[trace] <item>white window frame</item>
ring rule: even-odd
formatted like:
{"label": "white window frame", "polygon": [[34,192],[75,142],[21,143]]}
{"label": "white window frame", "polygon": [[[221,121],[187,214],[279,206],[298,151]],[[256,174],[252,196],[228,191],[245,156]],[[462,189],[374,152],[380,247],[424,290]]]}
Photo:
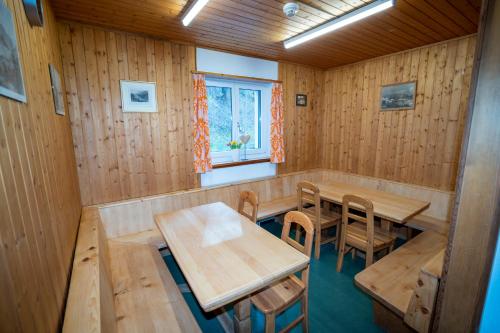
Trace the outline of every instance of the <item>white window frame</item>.
{"label": "white window frame", "polygon": [[[242,80],[228,79],[210,77],[206,79],[206,86],[226,87],[231,88],[232,106],[232,138],[238,140],[239,138],[239,130],[237,125],[239,121],[239,89],[244,89],[259,90],[261,97],[261,148],[257,149],[247,149],[247,159],[252,160],[270,158],[270,121],[271,95],[272,85],[269,83],[256,83]],[[232,162],[231,150],[221,152],[211,152],[211,155],[213,164],[220,164]],[[253,134],[251,139],[254,139]]]}

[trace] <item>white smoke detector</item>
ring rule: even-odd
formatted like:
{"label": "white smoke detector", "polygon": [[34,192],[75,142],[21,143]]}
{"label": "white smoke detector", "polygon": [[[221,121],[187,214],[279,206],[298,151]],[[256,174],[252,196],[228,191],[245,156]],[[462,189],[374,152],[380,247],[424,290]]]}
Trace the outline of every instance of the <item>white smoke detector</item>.
{"label": "white smoke detector", "polygon": [[288,17],[292,17],[296,15],[299,9],[299,5],[298,4],[293,2],[288,2],[290,3],[286,3],[283,7],[283,10],[284,14]]}

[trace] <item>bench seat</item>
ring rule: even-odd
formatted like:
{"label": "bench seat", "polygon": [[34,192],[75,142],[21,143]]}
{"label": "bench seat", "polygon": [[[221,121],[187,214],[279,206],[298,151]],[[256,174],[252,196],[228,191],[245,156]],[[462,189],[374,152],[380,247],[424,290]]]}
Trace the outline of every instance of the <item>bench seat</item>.
{"label": "bench seat", "polygon": [[379,301],[399,316],[403,317],[406,312],[418,280],[418,277],[422,267],[439,253],[446,247],[447,239],[442,235],[433,231],[425,231],[375,263],[362,271],[355,276],[355,284],[375,299]]}
{"label": "bench seat", "polygon": [[[434,305],[434,299],[439,281],[444,258],[444,252],[447,242],[447,236],[428,229],[367,268],[362,271],[355,276],[355,284],[373,298],[374,302],[375,321],[386,330],[402,332],[411,331],[402,323],[404,322],[420,332],[427,332],[430,322]],[[387,322],[380,321],[379,318],[388,318],[389,314],[395,318],[391,320],[391,325],[387,326]],[[421,279],[424,274],[431,279]],[[426,310],[422,311],[424,301]],[[422,298],[424,292],[426,296]]]}
{"label": "bench seat", "polygon": [[194,317],[179,290],[156,247],[148,245],[109,240],[108,244],[110,256],[110,264],[118,332],[163,332],[167,330],[171,332],[201,332]]}
{"label": "bench seat", "polygon": [[62,332],[96,332],[200,332],[200,328],[168,270],[158,250],[158,245],[153,241],[156,237],[157,230],[150,230],[134,235],[123,236],[112,240],[106,239],[98,208],[94,207],[84,207],[80,224]]}
{"label": "bench seat", "polygon": [[257,220],[263,220],[269,218],[286,213],[293,210],[297,209],[297,196],[288,196],[259,204],[258,212],[257,216]]}
{"label": "bench seat", "polygon": [[405,225],[414,229],[421,230],[421,231],[432,230],[441,234],[447,235],[449,230],[450,225],[449,221],[439,219],[425,215],[420,214],[411,218],[407,221]]}
{"label": "bench seat", "polygon": [[144,231],[128,234],[110,239],[113,240],[123,242],[128,242],[147,245],[153,245],[158,249],[162,249],[167,247],[166,243],[162,235],[158,229],[155,227]]}

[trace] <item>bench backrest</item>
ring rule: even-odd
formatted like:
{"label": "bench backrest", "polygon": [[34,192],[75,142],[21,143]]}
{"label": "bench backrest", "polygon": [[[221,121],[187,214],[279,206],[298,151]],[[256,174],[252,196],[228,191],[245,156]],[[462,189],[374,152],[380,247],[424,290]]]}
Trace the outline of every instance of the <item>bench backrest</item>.
{"label": "bench backrest", "polygon": [[69,291],[63,327],[63,332],[116,332],[116,325],[113,292],[109,263],[109,256],[106,238],[100,217],[99,209],[95,207],[84,207],[82,213],[77,241]]}
{"label": "bench backrest", "polygon": [[103,225],[108,238],[112,238],[156,228],[154,221],[155,214],[221,201],[236,210],[238,206],[240,192],[247,190],[256,193],[260,204],[284,197],[295,195],[297,183],[303,180],[315,182],[320,181],[321,173],[317,170],[299,172],[256,181],[252,181],[235,184],[177,192],[114,203],[101,205],[100,209]]}
{"label": "bench backrest", "polygon": [[381,190],[409,197],[432,202],[425,214],[438,219],[447,220],[453,197],[453,193],[415,185],[394,182],[382,179],[352,174],[332,170],[316,169],[307,171],[281,175],[276,177],[254,181],[244,182],[236,184],[182,191],[107,204],[99,205],[103,225],[108,238],[112,238],[156,228],[154,221],[155,214],[221,201],[236,209],[238,208],[239,193],[245,190],[255,191],[261,204],[284,197],[296,195],[296,186],[301,181],[319,182],[338,181]]}

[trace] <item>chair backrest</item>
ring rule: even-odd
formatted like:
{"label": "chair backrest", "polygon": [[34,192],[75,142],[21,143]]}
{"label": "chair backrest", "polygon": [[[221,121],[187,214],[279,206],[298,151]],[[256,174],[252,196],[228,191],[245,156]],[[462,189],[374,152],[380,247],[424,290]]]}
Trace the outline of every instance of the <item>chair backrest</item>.
{"label": "chair backrest", "polygon": [[[258,199],[256,194],[252,191],[242,191],[240,194],[238,206],[238,212],[242,215],[248,218],[255,223],[257,221],[258,203]],[[245,206],[246,202],[250,205],[251,209],[251,213],[248,213]]]}
{"label": "chair backrest", "polygon": [[298,210],[303,212],[304,205],[308,204],[314,206],[314,210],[316,219],[315,223],[319,223],[321,214],[321,207],[320,203],[321,201],[319,188],[314,184],[308,181],[302,181],[297,184],[297,190]]}
{"label": "chair backrest", "polygon": [[[314,226],[312,222],[307,215],[301,212],[297,211],[291,211],[286,214],[284,218],[284,222],[281,237],[281,239],[299,251],[303,253],[309,257],[311,257],[313,239],[314,231]],[[294,239],[290,237],[291,227],[292,223],[299,225],[305,232],[304,243],[303,245]],[[302,279],[307,289],[308,283],[309,269],[309,265],[302,271]]]}
{"label": "chair backrest", "polygon": [[368,247],[373,249],[374,235],[374,213],[373,204],[371,201],[358,196],[352,195],[343,195],[342,220],[342,230],[347,230],[346,227],[350,219],[365,224],[367,228],[367,235]]}

